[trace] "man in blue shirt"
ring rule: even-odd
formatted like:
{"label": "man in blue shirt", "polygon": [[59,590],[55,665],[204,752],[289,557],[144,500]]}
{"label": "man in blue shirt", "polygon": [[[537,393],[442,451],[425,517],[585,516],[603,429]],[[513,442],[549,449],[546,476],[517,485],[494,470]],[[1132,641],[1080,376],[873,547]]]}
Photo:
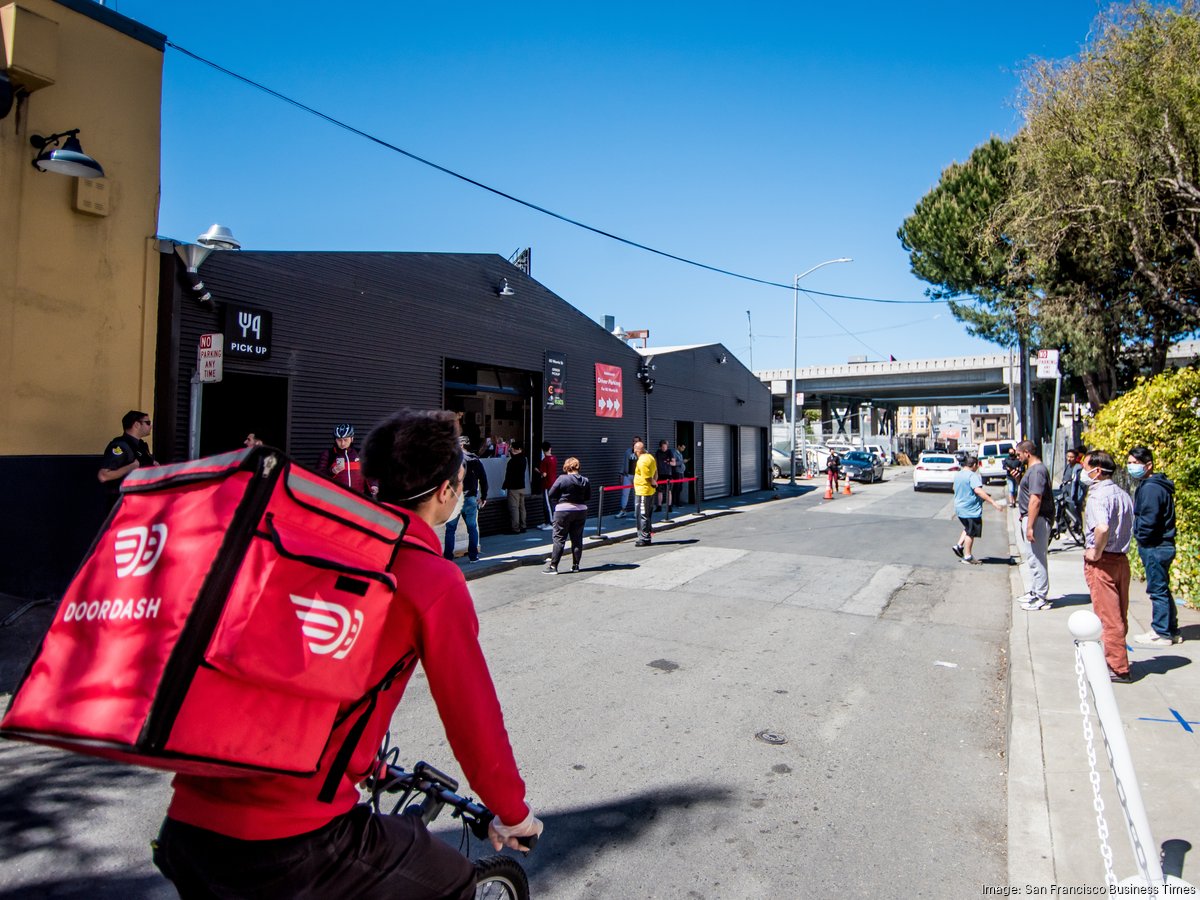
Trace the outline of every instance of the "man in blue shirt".
{"label": "man in blue shirt", "polygon": [[980,563],[972,554],[974,540],[982,535],[982,513],[984,500],[998,510],[1005,509],[984,490],[982,479],[978,473],[979,461],[975,455],[967,454],[963,459],[961,471],[956,475],[953,483],[955,502],[955,512],[961,522],[963,529],[958,541],[951,549],[964,564],[975,565]]}

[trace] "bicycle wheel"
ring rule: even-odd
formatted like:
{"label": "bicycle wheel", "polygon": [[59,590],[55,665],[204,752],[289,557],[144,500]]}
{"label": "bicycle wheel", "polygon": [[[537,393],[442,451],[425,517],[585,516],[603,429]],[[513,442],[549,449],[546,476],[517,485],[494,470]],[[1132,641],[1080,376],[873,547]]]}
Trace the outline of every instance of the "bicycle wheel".
{"label": "bicycle wheel", "polygon": [[477,879],[475,896],[476,900],[528,900],[529,896],[528,880],[525,871],[516,860],[506,856],[496,855],[477,860],[475,864]]}

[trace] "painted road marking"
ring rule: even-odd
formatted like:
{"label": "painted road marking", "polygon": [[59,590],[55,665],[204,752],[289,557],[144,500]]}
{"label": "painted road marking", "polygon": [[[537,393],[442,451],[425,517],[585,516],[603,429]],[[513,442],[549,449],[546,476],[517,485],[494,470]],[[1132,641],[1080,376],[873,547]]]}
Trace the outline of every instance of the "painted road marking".
{"label": "painted road marking", "polygon": [[1178,723],[1187,733],[1194,733],[1193,725],[1200,725],[1200,722],[1186,720],[1179,712],[1174,709],[1169,708],[1169,712],[1172,714],[1173,718],[1167,719],[1144,717],[1139,717],[1138,721],[1147,721],[1173,724]]}

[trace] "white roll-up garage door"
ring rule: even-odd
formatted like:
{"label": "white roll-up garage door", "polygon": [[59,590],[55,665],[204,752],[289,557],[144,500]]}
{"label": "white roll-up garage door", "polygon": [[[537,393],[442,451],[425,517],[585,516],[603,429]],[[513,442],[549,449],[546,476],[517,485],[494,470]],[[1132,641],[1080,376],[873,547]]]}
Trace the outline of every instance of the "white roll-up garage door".
{"label": "white roll-up garage door", "polygon": [[727,496],[731,493],[731,442],[730,428],[725,425],[705,423],[703,427],[703,498],[707,500]]}
{"label": "white roll-up garage door", "polygon": [[748,426],[740,426],[739,431],[739,462],[740,482],[739,493],[745,493],[761,489],[762,483],[762,465],[763,449],[761,445],[761,433],[759,428]]}

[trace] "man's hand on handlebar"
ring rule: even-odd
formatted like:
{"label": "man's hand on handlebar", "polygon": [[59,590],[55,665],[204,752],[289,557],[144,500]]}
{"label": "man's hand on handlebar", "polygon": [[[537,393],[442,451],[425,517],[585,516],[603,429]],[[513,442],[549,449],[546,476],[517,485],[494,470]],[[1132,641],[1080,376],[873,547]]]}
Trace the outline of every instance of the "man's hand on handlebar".
{"label": "man's hand on handlebar", "polygon": [[498,816],[494,817],[488,827],[489,837],[494,849],[498,851],[504,847],[520,851],[527,851],[532,850],[544,828],[543,823],[530,811],[525,820],[517,825],[513,826],[507,826],[502,823]]}

